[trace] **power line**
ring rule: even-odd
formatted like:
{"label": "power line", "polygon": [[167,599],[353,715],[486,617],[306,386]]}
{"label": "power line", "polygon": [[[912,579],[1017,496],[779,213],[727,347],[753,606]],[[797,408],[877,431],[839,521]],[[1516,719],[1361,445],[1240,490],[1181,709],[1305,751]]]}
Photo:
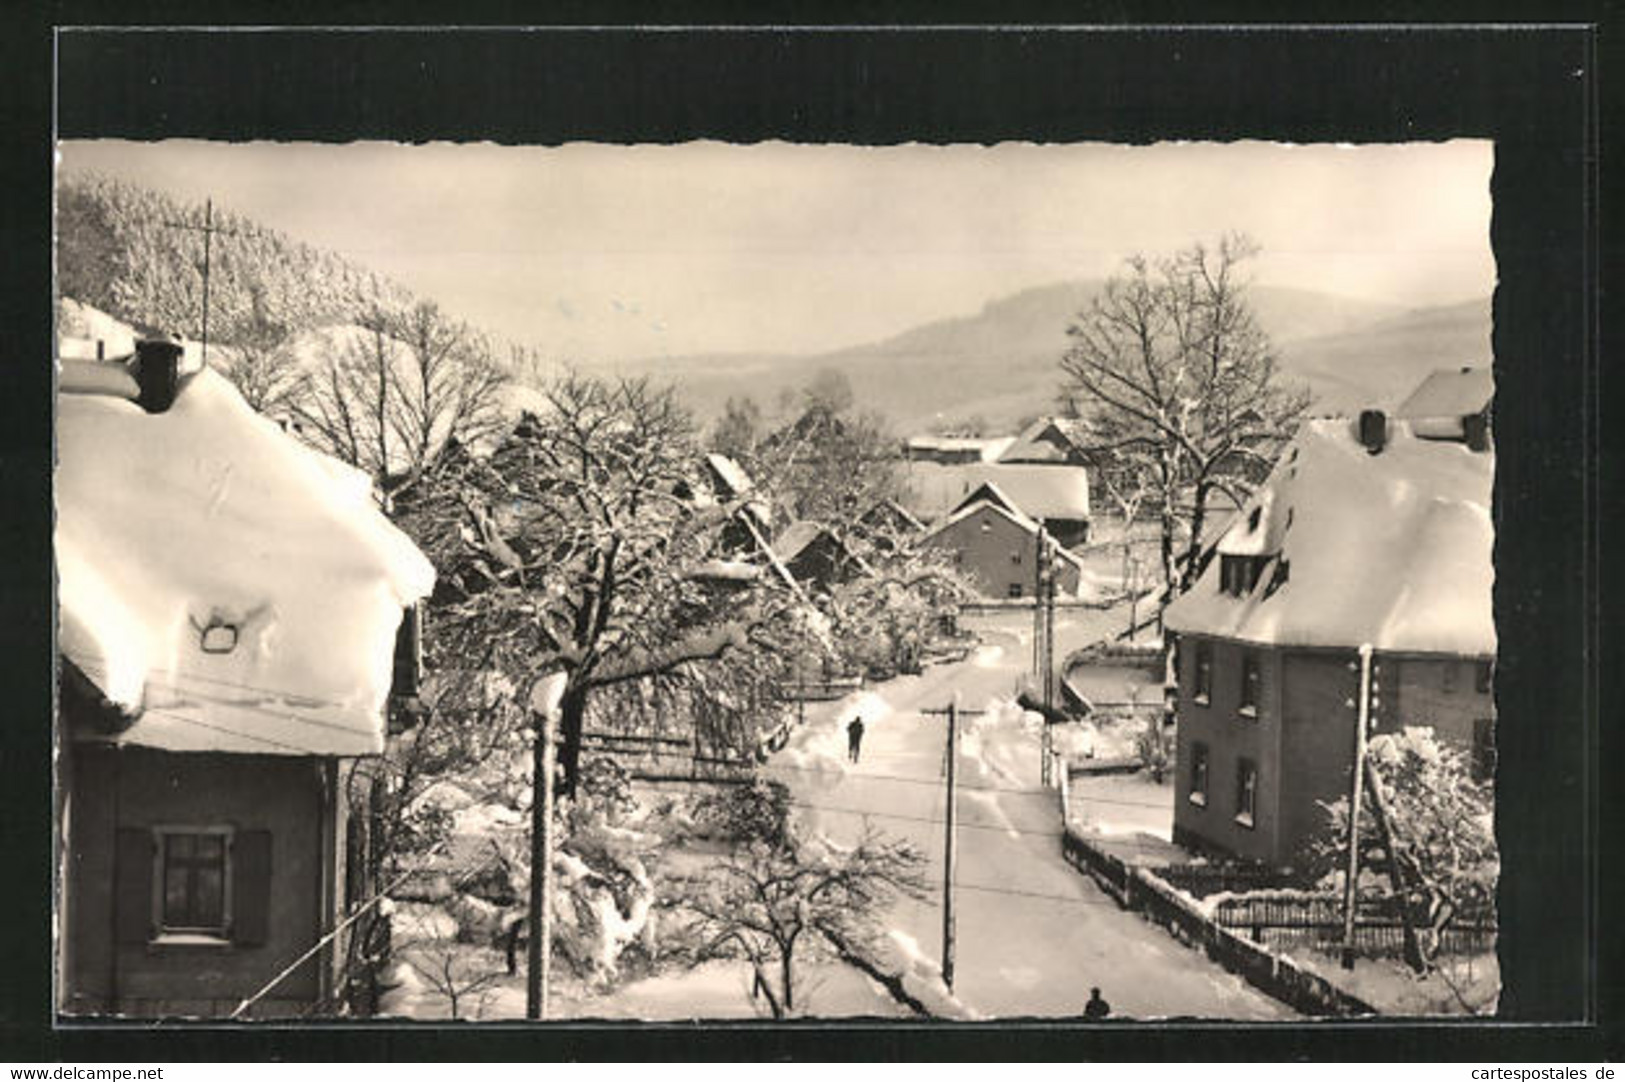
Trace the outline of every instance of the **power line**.
{"label": "power line", "polygon": [[[808,803],[791,799],[788,804],[797,808],[922,823],[941,826],[946,825],[946,818],[915,816],[901,813]],[[1060,838],[1063,832],[1054,830],[1042,830],[992,824],[966,823],[956,821],[958,826],[967,828],[1054,838]]]}
{"label": "power line", "polygon": [[[856,772],[770,763],[765,768],[771,770],[787,770],[809,774],[895,781],[941,788],[943,779],[914,776],[885,774],[866,771]],[[1044,798],[1053,801],[1054,793],[1043,790],[991,785],[973,785],[960,783],[955,786],[961,790],[989,791]]]}

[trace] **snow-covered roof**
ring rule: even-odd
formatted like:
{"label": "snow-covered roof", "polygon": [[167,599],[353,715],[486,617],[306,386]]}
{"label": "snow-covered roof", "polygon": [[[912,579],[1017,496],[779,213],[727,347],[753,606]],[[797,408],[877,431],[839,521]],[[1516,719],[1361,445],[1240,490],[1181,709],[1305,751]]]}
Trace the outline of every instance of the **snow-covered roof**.
{"label": "snow-covered roof", "polygon": [[[1357,440],[1354,423],[1341,418],[1309,421],[1253,500],[1236,517],[1218,545],[1220,554],[1266,557],[1272,560],[1247,597],[1232,597],[1221,590],[1221,560],[1213,560],[1195,585],[1166,609],[1165,624],[1169,629],[1269,644],[1351,647],[1366,643],[1385,651],[1487,656],[1497,648],[1492,609],[1494,531],[1490,516],[1494,455],[1457,444],[1418,439],[1402,424],[1391,424],[1388,444],[1374,456]],[[1288,565],[1284,583],[1273,573],[1280,560]]]}
{"label": "snow-covered roof", "polygon": [[[983,511],[989,511],[999,515],[1030,534],[1036,534],[1040,527],[1039,523],[997,498],[995,486],[988,486],[994,491],[975,500],[968,502],[934,525],[921,536],[921,542],[928,541],[955,525]],[[1083,564],[1078,556],[1057,544],[1054,549],[1055,555],[1082,570]]]}
{"label": "snow-covered roof", "polygon": [[[945,509],[950,512],[977,498],[977,494],[985,485],[993,485],[1011,506],[1030,518],[1064,520],[1088,519],[1090,511],[1088,473],[1082,466],[1002,463],[938,468],[955,472],[934,478],[911,470],[911,480],[919,481],[926,494],[938,498],[948,496]],[[953,490],[956,479],[961,489],[956,495]]]}
{"label": "snow-covered roof", "polygon": [[944,453],[974,455],[982,462],[995,462],[1016,440],[1016,436],[986,437],[914,436],[907,439],[905,445],[910,453]]}
{"label": "snow-covered roof", "polygon": [[59,649],[116,705],[141,715],[117,740],[172,750],[344,756],[381,752],[396,633],[405,606],[429,595],[434,571],[410,540],[378,513],[366,475],[304,446],[252,411],[225,378],[206,368],[185,383],[170,410],[152,415],[121,397],[67,394],[59,397],[56,548],[60,613]]}
{"label": "snow-covered roof", "polygon": [[[750,493],[756,488],[754,482],[747,472],[732,458],[715,452],[706,454],[705,460],[721,490],[718,494],[724,500],[738,498]],[[758,498],[749,500],[745,506],[763,523],[771,521],[771,508],[766,500]]]}
{"label": "snow-covered roof", "polygon": [[1085,433],[1082,420],[1046,416],[1035,421],[1011,441],[1010,445],[999,457],[1000,463],[1063,463],[1069,461],[1069,452],[1045,437],[1052,433],[1075,450],[1082,449]]}
{"label": "snow-covered roof", "polygon": [[826,526],[819,522],[810,520],[802,520],[794,523],[784,529],[773,541],[773,549],[781,559],[787,562],[793,561],[820,536],[829,532]]}
{"label": "snow-covered roof", "polygon": [[1417,388],[1395,411],[1395,416],[1405,420],[1454,418],[1481,413],[1489,404],[1494,394],[1493,376],[1489,368],[1464,366],[1457,369],[1441,369],[1430,373]]}

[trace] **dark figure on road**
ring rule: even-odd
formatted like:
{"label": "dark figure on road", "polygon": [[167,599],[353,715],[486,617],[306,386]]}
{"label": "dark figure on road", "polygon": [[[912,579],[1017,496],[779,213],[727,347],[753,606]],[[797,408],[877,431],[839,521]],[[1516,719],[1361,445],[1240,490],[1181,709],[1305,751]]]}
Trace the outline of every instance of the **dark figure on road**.
{"label": "dark figure on road", "polygon": [[1092,987],[1091,995],[1084,1009],[1084,1018],[1091,1020],[1102,1020],[1110,1014],[1110,1005],[1102,998],[1098,987]]}
{"label": "dark figure on road", "polygon": [[847,727],[849,742],[849,759],[855,763],[859,761],[862,740],[864,732],[864,726],[860,716],[855,716]]}

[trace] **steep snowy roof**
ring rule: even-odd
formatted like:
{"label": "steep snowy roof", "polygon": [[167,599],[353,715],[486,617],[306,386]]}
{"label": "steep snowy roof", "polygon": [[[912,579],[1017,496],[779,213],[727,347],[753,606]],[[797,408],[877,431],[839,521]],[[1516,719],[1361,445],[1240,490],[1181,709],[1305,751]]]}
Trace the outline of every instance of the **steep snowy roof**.
{"label": "steep snowy roof", "polygon": [[[719,488],[718,494],[724,501],[746,496],[756,488],[754,482],[747,472],[733,459],[719,453],[709,453],[704,457]],[[748,501],[746,507],[760,521],[765,523],[771,521],[771,507],[765,499],[756,498]]]}
{"label": "steep snowy roof", "polygon": [[207,368],[189,379],[168,412],[149,414],[130,401],[111,396],[65,395],[59,397],[56,548],[60,612],[59,649],[115,703],[142,716],[116,739],[171,750],[350,756],[381,751],[396,632],[405,606],[429,594],[433,569],[413,544],[375,509],[368,477],[300,444],[251,410],[225,379]]}
{"label": "steep snowy roof", "polygon": [[[1217,546],[1220,554],[1261,556],[1271,560],[1247,597],[1233,597],[1221,591],[1221,560],[1213,560],[1193,588],[1170,605],[1164,619],[1168,629],[1274,644],[1353,647],[1368,642],[1378,650],[1484,656],[1497,647],[1492,608],[1494,533],[1490,513],[1494,455],[1458,445],[1415,438],[1404,425],[1390,425],[1390,443],[1374,456],[1357,441],[1352,421],[1329,419],[1309,422],[1252,502],[1239,513]],[[1282,560],[1288,565],[1284,583],[1275,572]]]}
{"label": "steep snowy roof", "polygon": [[1074,465],[982,463],[948,465],[929,462],[906,463],[908,493],[905,503],[912,511],[929,520],[956,510],[984,483],[993,482],[1022,513],[1033,518],[1060,519],[1087,519],[1090,512],[1088,476],[1085,468]]}
{"label": "steep snowy roof", "polygon": [[[1081,450],[1086,437],[1086,430],[1082,421],[1070,418],[1044,417],[1034,422],[1012,441],[1011,445],[998,457],[1001,463],[1063,463],[1069,461],[1071,452]],[[1069,446],[1058,446],[1053,440],[1058,440]]]}
{"label": "steep snowy roof", "polygon": [[1444,369],[1433,371],[1395,411],[1395,416],[1402,419],[1441,418],[1456,418],[1479,413],[1489,405],[1494,393],[1492,372],[1485,367],[1462,367],[1458,369]]}

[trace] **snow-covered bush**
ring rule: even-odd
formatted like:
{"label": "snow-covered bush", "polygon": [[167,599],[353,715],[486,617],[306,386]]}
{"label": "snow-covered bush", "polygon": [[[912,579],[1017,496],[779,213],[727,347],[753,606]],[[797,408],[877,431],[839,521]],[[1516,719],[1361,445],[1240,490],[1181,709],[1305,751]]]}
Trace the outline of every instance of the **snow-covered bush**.
{"label": "snow-covered bush", "polygon": [[[1359,842],[1362,854],[1361,890],[1386,889],[1391,885],[1390,855],[1397,863],[1401,902],[1420,929],[1424,956],[1436,956],[1445,930],[1455,923],[1492,921],[1499,864],[1493,825],[1494,801],[1491,785],[1474,778],[1466,752],[1437,738],[1430,727],[1406,727],[1402,731],[1377,735],[1367,746],[1368,798],[1378,797],[1387,813],[1393,853],[1385,852],[1375,812],[1368,802],[1360,817]],[[1317,857],[1332,864],[1322,886],[1342,890],[1347,858],[1348,802],[1346,796],[1326,806],[1329,824],[1317,847]]]}

